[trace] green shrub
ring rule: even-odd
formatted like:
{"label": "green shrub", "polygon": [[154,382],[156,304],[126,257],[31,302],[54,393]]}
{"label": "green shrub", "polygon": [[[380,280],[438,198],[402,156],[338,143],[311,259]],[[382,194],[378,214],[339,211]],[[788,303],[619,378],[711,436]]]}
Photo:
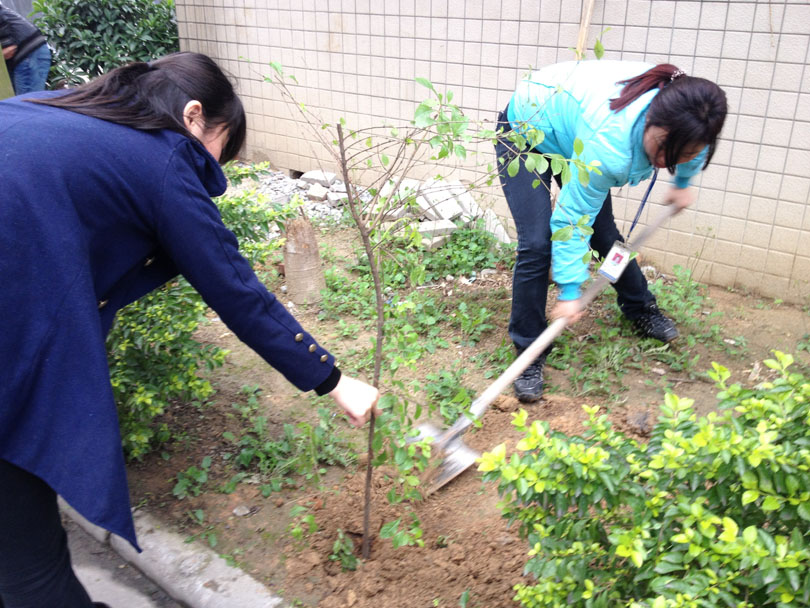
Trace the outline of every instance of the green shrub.
{"label": "green shrub", "polygon": [[[155,419],[164,413],[173,400],[203,402],[213,394],[214,390],[209,382],[198,375],[202,370],[215,368],[222,365],[227,352],[214,346],[201,344],[192,338],[207,309],[201,297],[185,280],[179,279],[147,295],[120,311],[107,341],[107,348],[112,384],[117,403],[124,450],[128,458],[139,458],[171,436],[166,424],[156,424]],[[216,199],[225,223],[239,237],[241,253],[254,265],[263,263],[270,254],[280,246],[280,240],[269,240],[270,226],[281,222],[292,214],[290,206],[268,205],[262,197],[252,192],[235,192]]]}
{"label": "green shrub", "polygon": [[519,523],[532,548],[526,570],[538,579],[535,585],[516,585],[516,600],[526,607],[556,606],[689,607],[729,606],[739,608],[808,606],[810,598],[810,381],[789,369],[794,358],[775,351],[776,358],[764,361],[779,377],[750,389],[727,383],[730,373],[717,363],[710,374],[719,386],[720,412],[697,418],[692,409],[692,401],[668,393],[649,443],[642,445],[611,429],[604,416],[597,416],[597,408],[585,408],[591,418],[583,438],[550,432],[546,422],[527,423],[526,411],[516,414],[514,424],[526,434],[508,459],[503,445],[482,456],[480,468],[487,480],[499,482],[504,516]]}
{"label": "green shrub", "polygon": [[135,61],[148,61],[179,50],[174,0],[33,0],[33,11],[38,13],[35,23],[45,36],[53,50],[53,54],[49,82],[52,87],[62,85],[71,86],[79,84],[124,64]]}
{"label": "green shrub", "polygon": [[128,458],[140,458],[153,447],[169,439],[171,433],[164,423],[155,427],[153,420],[163,414],[172,400],[205,401],[214,391],[209,382],[199,377],[198,372],[205,367],[213,368],[223,364],[226,351],[210,345],[202,345],[191,337],[204,317],[206,307],[199,295],[184,279],[172,283],[147,295],[120,311],[107,341],[107,350],[113,389],[118,409],[123,446]]}

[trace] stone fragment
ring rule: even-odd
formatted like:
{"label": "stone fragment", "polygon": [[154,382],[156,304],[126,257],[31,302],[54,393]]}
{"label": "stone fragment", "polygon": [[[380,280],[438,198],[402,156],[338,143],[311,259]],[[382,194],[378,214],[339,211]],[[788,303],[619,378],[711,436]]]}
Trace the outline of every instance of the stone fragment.
{"label": "stone fragment", "polygon": [[452,220],[461,216],[465,212],[456,200],[456,197],[450,184],[442,180],[434,180],[430,179],[423,183],[420,189],[420,194],[427,202],[430,207],[438,217],[440,219]]}
{"label": "stone fragment", "polygon": [[308,188],[307,194],[307,198],[314,201],[322,201],[327,198],[328,192],[327,188],[320,184],[314,183]]}
{"label": "stone fragment", "polygon": [[423,238],[430,238],[444,235],[448,235],[457,230],[457,226],[452,221],[445,219],[438,220],[429,220],[420,223],[418,229]]}
{"label": "stone fragment", "polygon": [[496,239],[502,243],[506,244],[510,244],[512,241],[503,225],[498,217],[492,209],[487,209],[483,216],[485,224],[484,229],[495,236]]}
{"label": "stone fragment", "polygon": [[326,188],[328,188],[336,181],[337,177],[334,173],[326,172],[319,170],[314,170],[304,173],[299,179],[309,184],[318,184]]}
{"label": "stone fragment", "polygon": [[334,208],[341,207],[346,203],[347,199],[347,195],[344,191],[343,193],[332,191],[328,191],[326,197],[327,195],[327,201],[330,206]]}
{"label": "stone fragment", "polygon": [[238,517],[244,517],[250,514],[252,510],[248,506],[244,505],[239,505],[233,509],[233,514]]}
{"label": "stone fragment", "polygon": [[422,247],[428,251],[432,251],[444,245],[449,239],[451,235],[443,235],[430,238],[423,238],[422,243]]}

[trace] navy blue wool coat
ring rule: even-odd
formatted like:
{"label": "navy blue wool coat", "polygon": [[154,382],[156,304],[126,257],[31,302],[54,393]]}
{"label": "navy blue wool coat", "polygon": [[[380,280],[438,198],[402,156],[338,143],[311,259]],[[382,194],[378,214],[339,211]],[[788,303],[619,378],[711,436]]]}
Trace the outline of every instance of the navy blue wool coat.
{"label": "navy blue wool coat", "polygon": [[316,343],[256,277],[249,263],[239,253],[236,238],[223,224],[218,210],[210,197],[222,194],[228,184],[217,162],[199,143],[172,131],[145,132],[16,98],[0,102],[0,409],[0,457],[40,477],[87,519],[130,541],[137,548],[116,413],[104,344],[116,311],[179,274],[185,276],[234,333],[301,390],[310,390],[335,377],[334,358]]}

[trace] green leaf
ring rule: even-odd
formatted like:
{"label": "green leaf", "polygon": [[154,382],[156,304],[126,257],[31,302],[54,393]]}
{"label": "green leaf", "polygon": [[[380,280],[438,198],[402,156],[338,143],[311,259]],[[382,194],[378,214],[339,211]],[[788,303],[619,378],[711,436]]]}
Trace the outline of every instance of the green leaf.
{"label": "green leaf", "polygon": [[601,59],[604,55],[605,51],[604,47],[600,39],[597,38],[594,47],[594,54],[597,59]]}
{"label": "green leaf", "polygon": [[520,157],[515,157],[509,164],[507,167],[507,172],[510,177],[515,177],[518,173],[520,169]]}
{"label": "green leaf", "polygon": [[763,511],[773,511],[779,509],[780,505],[780,500],[775,496],[767,496],[763,502],[762,507]]}
{"label": "green leaf", "polygon": [[401,517],[395,520],[387,523],[382,526],[380,530],[380,537],[385,538],[391,538],[397,533],[397,529],[401,521]]}
{"label": "green leaf", "polygon": [[574,152],[576,156],[578,156],[582,154],[584,150],[584,144],[581,139],[577,138],[575,138],[573,145]]}
{"label": "green leaf", "polygon": [[433,84],[428,80],[424,78],[418,77],[414,79],[417,83],[429,89],[430,90],[435,92],[435,89]]}
{"label": "green leaf", "polygon": [[574,226],[566,226],[559,229],[554,232],[551,237],[551,241],[567,241],[572,238],[573,234]]}
{"label": "green leaf", "polygon": [[798,506],[797,511],[798,515],[803,519],[810,522],[810,502],[803,502]]}
{"label": "green leaf", "polygon": [[746,505],[756,501],[759,497],[759,492],[755,490],[749,490],[744,492],[742,498],[742,506]]}

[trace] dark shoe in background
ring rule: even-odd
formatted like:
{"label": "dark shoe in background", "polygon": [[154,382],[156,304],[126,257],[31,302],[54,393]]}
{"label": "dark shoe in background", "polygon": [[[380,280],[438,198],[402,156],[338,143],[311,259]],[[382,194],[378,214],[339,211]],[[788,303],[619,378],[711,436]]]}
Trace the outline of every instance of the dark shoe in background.
{"label": "dark shoe in background", "polygon": [[640,316],[632,320],[633,325],[642,336],[653,338],[665,343],[672,341],[680,335],[673,321],[664,315],[655,304],[652,304],[644,310]]}
{"label": "dark shoe in background", "polygon": [[545,356],[541,356],[532,363],[514,382],[515,395],[520,402],[527,403],[532,403],[537,401],[541,398],[543,391],[543,369],[545,362]]}

